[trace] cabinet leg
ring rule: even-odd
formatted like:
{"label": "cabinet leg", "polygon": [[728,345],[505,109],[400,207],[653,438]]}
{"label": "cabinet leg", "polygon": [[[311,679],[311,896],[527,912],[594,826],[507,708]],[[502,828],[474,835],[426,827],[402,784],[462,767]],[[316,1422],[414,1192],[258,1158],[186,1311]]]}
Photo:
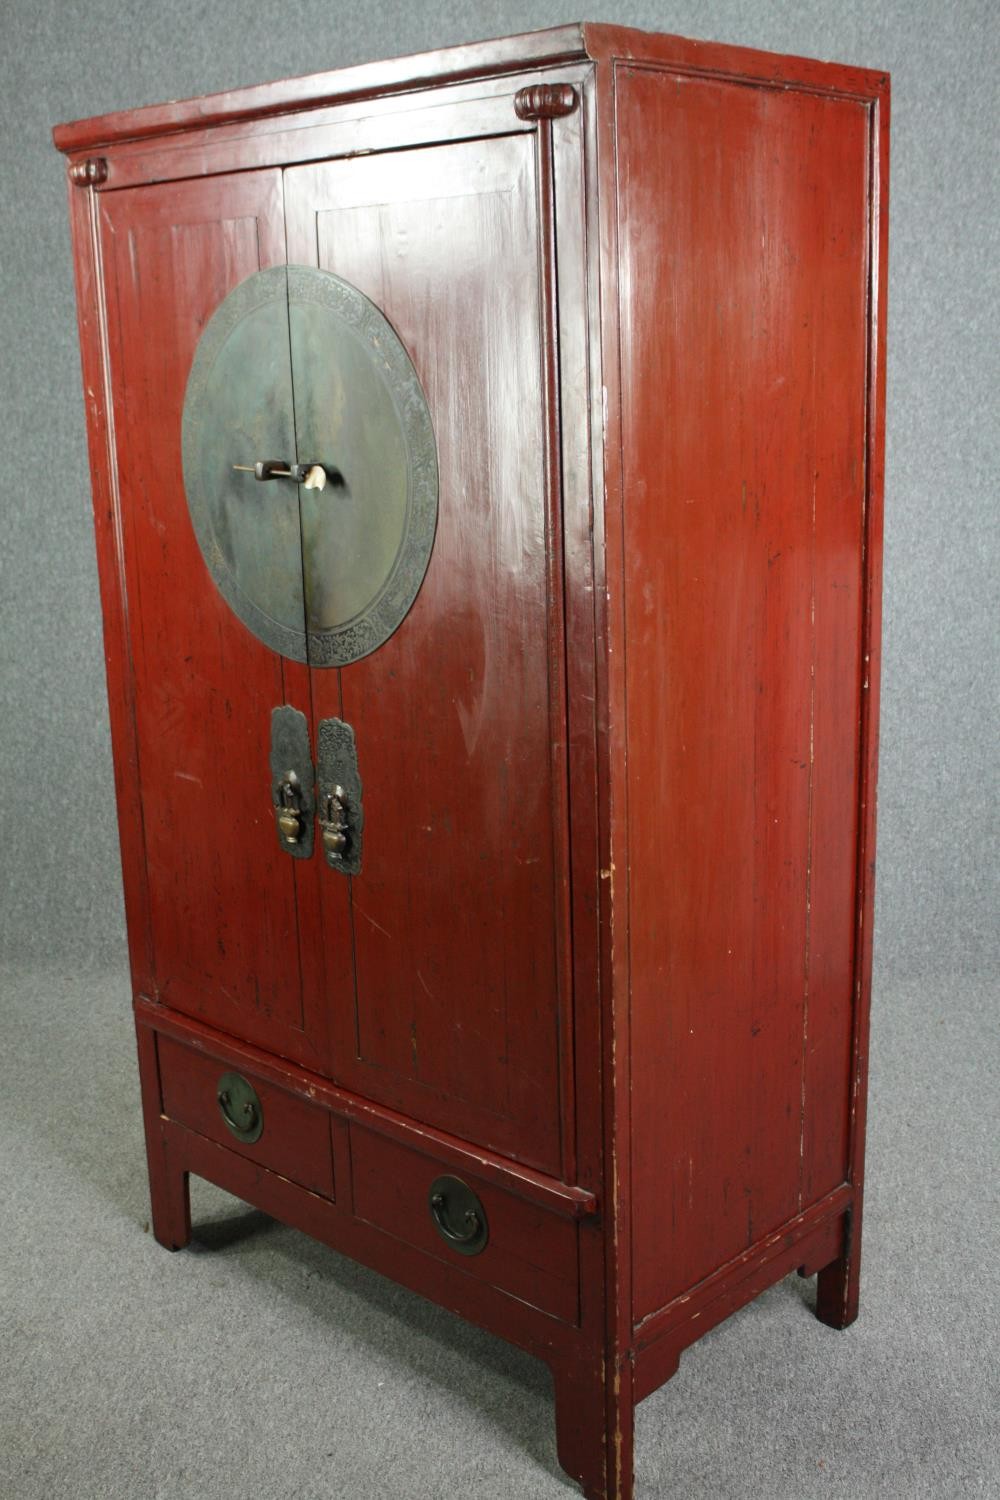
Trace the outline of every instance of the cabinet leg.
{"label": "cabinet leg", "polygon": [[859,1301],[861,1248],[861,1222],[860,1205],[853,1210],[848,1223],[845,1247],[843,1254],[818,1272],[816,1315],[826,1325],[840,1329],[848,1327],[858,1317]]}
{"label": "cabinet leg", "polygon": [[633,1500],[633,1398],[630,1362],[623,1360],[618,1379],[598,1356],[553,1364],[557,1449],[560,1466],[582,1485],[586,1500]]}
{"label": "cabinet leg", "polygon": [[191,1233],[189,1181],[188,1174],[174,1157],[166,1124],[160,1113],[160,1085],[155,1035],[149,1027],[137,1025],[137,1040],[148,1168],[152,1226],[155,1239],[167,1249],[178,1250],[189,1244]]}
{"label": "cabinet leg", "polygon": [[167,1141],[149,1143],[148,1161],[152,1227],[155,1238],[163,1246],[172,1251],[181,1249],[189,1243],[191,1236],[189,1177],[187,1172],[172,1164]]}

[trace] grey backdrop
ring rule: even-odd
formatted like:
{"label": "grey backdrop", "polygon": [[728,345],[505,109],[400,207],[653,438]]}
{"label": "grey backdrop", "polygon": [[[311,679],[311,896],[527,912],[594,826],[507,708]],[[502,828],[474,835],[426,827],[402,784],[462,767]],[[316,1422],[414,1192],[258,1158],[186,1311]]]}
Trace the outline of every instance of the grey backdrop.
{"label": "grey backdrop", "polygon": [[[947,4],[758,0],[637,0],[627,5],[608,0],[599,19],[889,69],[893,80],[885,608],[876,963],[897,974],[983,970],[996,959],[996,497],[998,72],[996,10],[987,0]],[[0,953],[83,963],[121,960],[123,926],[93,540],[62,162],[49,145],[52,122],[580,18],[561,1],[501,5],[452,0],[338,6],[327,0],[260,0],[256,4],[90,0],[84,10],[47,0],[4,0],[2,118],[4,210],[0,225],[3,453],[0,621],[0,836],[4,873]]]}
{"label": "grey backdrop", "polygon": [[[166,0],[148,7],[122,0],[0,0],[2,160],[0,558],[0,1493],[15,1500],[207,1499],[258,1494],[273,1500],[435,1500],[455,1490],[486,1500],[555,1500],[570,1493],[555,1466],[549,1384],[539,1363],[292,1232],[235,1212],[227,1196],[196,1181],[194,1249],[170,1262],[149,1237],[137,1084],[130,1032],[119,870],[63,168],[48,139],[55,121],[578,18],[560,4],[386,3],[340,9],[326,0]],[[862,1318],[847,1335],[834,1335],[803,1312],[811,1291],[791,1277],[686,1353],[679,1376],[639,1408],[639,1494],[693,1500],[997,1496],[996,1227],[996,719],[997,63],[995,2],[939,5],[864,0],[608,2],[597,18],[885,68],[893,75],[884,667],[869,1189]]]}

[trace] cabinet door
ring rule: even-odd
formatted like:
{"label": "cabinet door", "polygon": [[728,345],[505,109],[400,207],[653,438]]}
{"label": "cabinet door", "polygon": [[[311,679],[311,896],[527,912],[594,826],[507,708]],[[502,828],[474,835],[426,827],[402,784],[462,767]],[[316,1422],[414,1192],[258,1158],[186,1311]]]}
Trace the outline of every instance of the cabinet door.
{"label": "cabinet door", "polygon": [[[126,190],[101,196],[100,225],[107,304],[118,488],[146,863],[149,972],[143,983],[160,1000],[288,1056],[316,1063],[323,1049],[316,1013],[310,1015],[300,967],[296,893],[299,865],[278,847],[272,809],[269,746],[272,709],[286,702],[308,711],[308,672],[269,650],[240,622],[214,586],[199,549],[185,499],[181,445],[182,413],[189,370],[200,333],[220,302],[244,277],[285,260],[280,171],[264,171]],[[290,502],[298,528],[297,504],[293,488]]]}
{"label": "cabinet door", "polygon": [[[565,744],[558,483],[548,478],[546,299],[554,269],[540,219],[538,136],[518,121],[510,101],[508,134],[450,140],[288,169],[285,186],[289,262],[321,266],[353,283],[383,311],[410,355],[426,394],[435,433],[440,487],[436,538],[424,583],[400,628],[373,653],[338,670],[312,669],[315,720],[336,715],[354,728],[365,818],[363,868],[349,881],[316,859],[328,953],[344,940],[353,946],[353,987],[329,981],[335,1075],[347,1086],[426,1121],[554,1172],[560,1165],[560,1033],[565,933]],[[310,513],[304,504],[302,525],[309,600]]]}

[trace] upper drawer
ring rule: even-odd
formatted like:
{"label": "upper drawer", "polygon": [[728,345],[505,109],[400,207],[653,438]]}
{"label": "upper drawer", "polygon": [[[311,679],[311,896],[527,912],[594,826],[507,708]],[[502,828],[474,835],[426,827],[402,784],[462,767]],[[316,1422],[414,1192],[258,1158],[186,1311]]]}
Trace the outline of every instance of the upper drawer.
{"label": "upper drawer", "polygon": [[[570,1324],[579,1321],[577,1223],[526,1201],[483,1179],[352,1124],[351,1152],[354,1214],[392,1235]],[[463,1254],[458,1237],[450,1242],[437,1226],[431,1203],[432,1186],[441,1178],[460,1181],[478,1198],[477,1220],[463,1221],[463,1212],[472,1200],[447,1186],[436,1214],[459,1236],[469,1234],[475,1254]],[[485,1232],[471,1233],[485,1217]]]}
{"label": "upper drawer", "polygon": [[263,1128],[256,1140],[243,1139],[227,1126],[218,1097],[223,1078],[235,1071],[230,1065],[160,1034],[157,1039],[163,1114],[199,1133],[258,1162],[262,1166],[332,1200],[334,1185],[329,1112],[245,1070],[239,1070],[258,1097]]}

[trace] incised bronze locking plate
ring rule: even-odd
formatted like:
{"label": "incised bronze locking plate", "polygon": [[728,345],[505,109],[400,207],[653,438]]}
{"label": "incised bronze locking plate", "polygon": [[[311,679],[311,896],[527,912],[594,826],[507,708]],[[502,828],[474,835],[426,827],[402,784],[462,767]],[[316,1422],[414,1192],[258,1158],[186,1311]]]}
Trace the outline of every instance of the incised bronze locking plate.
{"label": "incised bronze locking plate", "polygon": [[224,299],[203,331],[188,377],[183,416],[183,466],[189,512],[209,572],[229,606],[262,642],[284,656],[316,666],[342,666],[375,650],[397,629],[416,597],[429,563],[437,521],[438,475],[435,441],[426,399],[410,356],[382,312],[354,286],[330,272],[305,266],[274,267],[249,276]]}

